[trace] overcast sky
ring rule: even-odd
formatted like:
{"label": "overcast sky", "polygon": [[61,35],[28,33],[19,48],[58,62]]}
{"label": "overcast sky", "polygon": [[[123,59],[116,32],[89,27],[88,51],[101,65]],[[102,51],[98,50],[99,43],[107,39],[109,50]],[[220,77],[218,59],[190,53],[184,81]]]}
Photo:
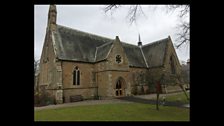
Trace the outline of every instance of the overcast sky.
{"label": "overcast sky", "polygon": [[[140,32],[141,40],[143,45],[162,39],[166,38],[170,35],[174,44],[176,37],[177,29],[176,27],[181,20],[177,17],[177,12],[171,13],[166,13],[164,6],[157,6],[157,9],[155,11],[154,7],[150,7],[147,5],[141,6],[146,16],[140,15],[138,18],[137,23],[130,24],[127,19],[128,6],[120,8],[113,13],[113,16],[109,11],[106,15],[102,9],[106,5],[57,5],[57,24],[69,27],[75,29],[94,34],[110,38],[115,39],[115,36],[119,36],[120,40],[132,44],[137,45],[138,39],[138,35]],[[49,5],[35,5],[34,16],[34,40],[35,44],[34,50],[35,58],[39,59],[41,55],[43,45],[46,31],[48,14]],[[189,46],[185,46],[180,49],[176,49],[179,60],[186,61],[189,59]]]}

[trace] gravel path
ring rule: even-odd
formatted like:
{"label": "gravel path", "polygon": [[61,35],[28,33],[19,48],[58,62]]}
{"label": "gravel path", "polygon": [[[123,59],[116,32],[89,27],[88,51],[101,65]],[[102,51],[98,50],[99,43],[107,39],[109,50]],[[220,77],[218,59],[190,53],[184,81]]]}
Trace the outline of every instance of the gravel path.
{"label": "gravel path", "polygon": [[[137,95],[132,97],[138,98],[147,99],[151,99],[156,98],[156,94],[149,94],[145,95]],[[158,95],[161,97],[165,96],[169,96],[174,95],[181,94],[184,92],[177,92],[175,93],[162,94]]]}
{"label": "gravel path", "polygon": [[[131,103],[136,102],[150,104],[155,104],[155,100],[151,100],[154,98],[156,98],[156,94],[151,94],[147,95],[139,95],[135,96],[123,97],[118,99],[102,100],[87,100],[78,102],[68,103],[61,104],[55,105],[51,105],[40,107],[34,107],[34,110],[52,109],[67,107],[79,106],[88,105],[106,104],[121,103]],[[166,102],[166,105],[170,106],[185,107],[190,105],[184,105],[172,102]],[[160,94],[160,97],[163,96],[175,95],[183,92],[177,92],[179,93],[164,94]]]}
{"label": "gravel path", "polygon": [[93,105],[102,104],[106,104],[121,103],[134,103],[130,101],[128,101],[117,99],[112,99],[110,100],[87,100],[78,102],[68,103],[61,104],[55,105],[51,105],[39,107],[34,107],[34,110],[38,110],[49,109],[53,109],[67,107],[79,106],[88,105]]}

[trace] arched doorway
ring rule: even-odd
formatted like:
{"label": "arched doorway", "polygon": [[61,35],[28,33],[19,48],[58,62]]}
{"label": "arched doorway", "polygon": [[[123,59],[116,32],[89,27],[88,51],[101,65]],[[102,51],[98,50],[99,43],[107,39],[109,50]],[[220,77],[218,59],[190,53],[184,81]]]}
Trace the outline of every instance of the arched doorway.
{"label": "arched doorway", "polygon": [[115,96],[119,97],[120,96],[125,96],[125,82],[123,78],[121,77],[119,77],[116,82],[115,92]]}

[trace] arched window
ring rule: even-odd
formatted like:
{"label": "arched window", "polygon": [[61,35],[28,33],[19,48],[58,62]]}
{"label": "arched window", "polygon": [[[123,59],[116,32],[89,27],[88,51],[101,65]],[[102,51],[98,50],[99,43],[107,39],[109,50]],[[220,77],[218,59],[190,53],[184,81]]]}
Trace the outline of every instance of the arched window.
{"label": "arched window", "polygon": [[171,73],[174,74],[176,73],[174,61],[174,59],[172,55],[170,58],[170,61]]}
{"label": "arched window", "polygon": [[73,85],[80,85],[80,71],[78,67],[76,66],[73,72]]}
{"label": "arched window", "polygon": [[115,95],[118,96],[123,96],[124,92],[124,82],[123,78],[120,77],[116,82]]}

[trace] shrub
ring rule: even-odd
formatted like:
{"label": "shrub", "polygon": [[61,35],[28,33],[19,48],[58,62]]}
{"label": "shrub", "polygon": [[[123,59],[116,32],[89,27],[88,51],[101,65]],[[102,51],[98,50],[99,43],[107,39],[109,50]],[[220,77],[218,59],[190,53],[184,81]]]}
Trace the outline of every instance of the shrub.
{"label": "shrub", "polygon": [[48,94],[50,93],[45,92],[43,92],[39,93],[41,92],[37,93],[37,91],[34,96],[34,102],[35,106],[44,106],[52,104],[55,104],[56,103],[53,97]]}

